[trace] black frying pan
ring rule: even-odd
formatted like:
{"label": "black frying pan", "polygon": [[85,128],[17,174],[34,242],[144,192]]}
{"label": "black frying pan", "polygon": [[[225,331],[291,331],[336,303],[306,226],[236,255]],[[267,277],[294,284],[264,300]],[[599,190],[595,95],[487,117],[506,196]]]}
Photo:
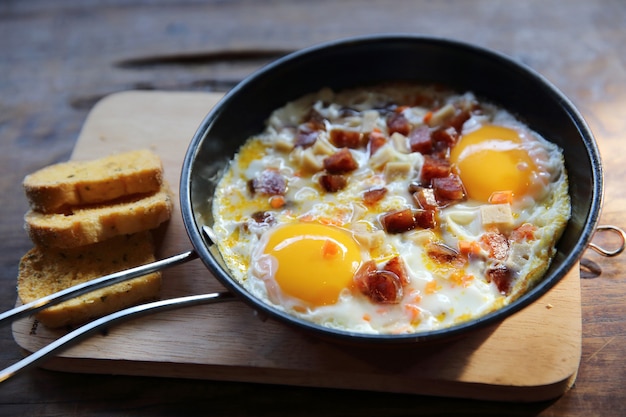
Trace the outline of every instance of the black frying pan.
{"label": "black frying pan", "polygon": [[[417,343],[446,340],[499,322],[535,301],[562,279],[570,269],[574,267],[591,240],[600,214],[603,189],[602,167],[596,143],[588,126],[570,101],[544,78],[529,68],[499,53],[452,40],[403,34],[365,36],[327,43],[290,54],[266,66],[243,81],[225,96],[210,112],[202,122],[190,144],[183,164],[180,188],[180,199],[184,223],[196,252],[208,269],[236,296],[261,313],[309,333],[339,341],[376,344]],[[557,254],[543,279],[523,296],[504,308],[478,319],[450,328],[414,334],[392,335],[361,334],[325,328],[274,309],[249,293],[231,277],[217,249],[202,230],[203,225],[212,226],[211,201],[218,177],[232,156],[248,137],[263,130],[265,121],[273,110],[305,94],[327,87],[339,90],[352,87],[360,87],[387,81],[407,81],[442,84],[460,91],[470,91],[509,110],[541,135],[563,148],[572,202],[572,216],[557,247]]]}

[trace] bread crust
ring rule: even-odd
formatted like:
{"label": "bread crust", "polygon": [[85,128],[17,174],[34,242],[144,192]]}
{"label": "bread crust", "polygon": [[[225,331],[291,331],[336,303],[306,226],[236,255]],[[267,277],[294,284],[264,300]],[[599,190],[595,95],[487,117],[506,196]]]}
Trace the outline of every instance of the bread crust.
{"label": "bread crust", "polygon": [[108,202],[129,195],[152,193],[158,191],[163,181],[163,171],[161,159],[150,150],[143,149],[117,154],[94,160],[84,161],[70,161],[49,166],[41,169],[25,177],[23,183],[25,194],[32,209],[44,213],[57,213],[65,211],[70,207]]}
{"label": "bread crust", "polygon": [[108,204],[76,208],[69,214],[55,213],[44,213],[34,210],[28,211],[25,216],[25,227],[31,239],[36,245],[61,248],[71,248],[100,242],[119,235],[136,233],[140,231],[154,229],[171,217],[173,206],[171,191],[167,184],[163,183],[158,192],[150,195],[138,195]]}
{"label": "bread crust", "polygon": [[[68,249],[36,246],[24,255],[19,263],[18,282],[18,296],[24,304],[77,284],[106,275],[155,261],[154,246],[149,230],[131,235],[120,235],[100,243]],[[161,286],[161,272],[155,272],[88,293],[43,310],[36,314],[36,318],[47,327],[54,328],[79,325],[87,321],[145,301],[158,298]]]}

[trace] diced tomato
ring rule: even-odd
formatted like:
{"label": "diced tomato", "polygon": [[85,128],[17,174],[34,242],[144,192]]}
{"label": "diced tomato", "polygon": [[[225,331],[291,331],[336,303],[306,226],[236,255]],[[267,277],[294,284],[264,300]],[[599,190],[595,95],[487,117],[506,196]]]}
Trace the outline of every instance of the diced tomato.
{"label": "diced tomato", "polygon": [[459,246],[459,252],[464,255],[469,256],[474,255],[478,255],[481,251],[481,247],[479,243],[475,241],[460,240],[458,244]]}

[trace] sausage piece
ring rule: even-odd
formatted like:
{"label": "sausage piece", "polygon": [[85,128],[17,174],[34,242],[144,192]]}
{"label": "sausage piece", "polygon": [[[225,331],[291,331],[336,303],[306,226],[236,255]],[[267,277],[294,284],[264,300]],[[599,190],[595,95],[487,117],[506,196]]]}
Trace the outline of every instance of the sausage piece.
{"label": "sausage piece", "polygon": [[410,133],[408,138],[411,152],[418,152],[422,154],[428,154],[432,151],[433,147],[430,130],[427,126],[423,125],[415,129]]}
{"label": "sausage piece", "polygon": [[413,229],[417,227],[417,223],[411,209],[405,209],[387,213],[381,216],[380,220],[383,227],[387,233],[394,234],[402,233]]}
{"label": "sausage piece", "polygon": [[358,167],[358,163],[353,157],[351,153],[348,148],[343,148],[335,153],[327,157],[323,161],[324,167],[328,173],[333,174],[344,174],[356,170]]}
{"label": "sausage piece", "polygon": [[388,132],[390,136],[396,132],[403,134],[404,136],[408,136],[411,130],[411,126],[408,120],[405,116],[400,113],[392,113],[387,119],[386,121]]}
{"label": "sausage piece", "polygon": [[319,182],[323,189],[328,192],[332,193],[336,192],[345,188],[347,184],[347,179],[344,175],[328,174],[324,174],[319,177]]}
{"label": "sausage piece", "polygon": [[369,206],[373,205],[382,199],[386,195],[388,191],[386,188],[382,187],[382,188],[371,189],[364,192],[363,197],[364,203]]}
{"label": "sausage piece", "polygon": [[461,201],[465,199],[465,190],[462,182],[458,176],[454,174],[450,174],[446,177],[432,178],[432,184],[435,197],[440,204],[455,201]]}
{"label": "sausage piece", "polygon": [[330,131],[329,139],[331,143],[335,146],[339,148],[345,147],[355,149],[361,146],[363,142],[363,136],[362,132],[339,129],[334,129]]}
{"label": "sausage piece", "polygon": [[399,256],[395,256],[395,257],[391,259],[387,262],[382,269],[393,273],[399,277],[402,286],[407,286],[409,282],[408,273],[405,265],[403,260]]}
{"label": "sausage piece", "polygon": [[496,286],[501,294],[505,295],[509,293],[511,289],[513,278],[513,271],[504,264],[498,263],[488,268],[486,272],[486,277],[488,282],[493,282]]}
{"label": "sausage piece", "polygon": [[450,162],[444,159],[437,158],[429,155],[425,155],[423,164],[420,176],[421,183],[424,185],[430,185],[432,180],[435,178],[447,177],[451,172],[451,166]]}
{"label": "sausage piece", "polygon": [[403,295],[403,287],[400,278],[393,272],[386,270],[377,270],[375,262],[370,260],[364,263],[356,272],[354,280],[358,289],[374,303],[385,304],[394,304],[399,302]]}
{"label": "sausage piece", "polygon": [[287,182],[281,173],[275,169],[266,169],[259,174],[256,178],[252,179],[249,183],[250,192],[254,193],[258,193],[266,195],[284,195],[287,188]]}
{"label": "sausage piece", "polygon": [[495,231],[491,231],[485,233],[481,236],[480,241],[487,250],[488,250],[490,258],[501,261],[506,259],[508,257],[510,248],[509,242],[506,236],[499,232]]}
{"label": "sausage piece", "polygon": [[418,186],[412,194],[413,199],[416,205],[420,208],[427,210],[435,210],[439,207],[433,189],[424,187]]}
{"label": "sausage piece", "polygon": [[368,137],[369,155],[371,156],[375,154],[378,149],[379,149],[387,143],[387,139],[382,133],[375,131],[369,133]]}

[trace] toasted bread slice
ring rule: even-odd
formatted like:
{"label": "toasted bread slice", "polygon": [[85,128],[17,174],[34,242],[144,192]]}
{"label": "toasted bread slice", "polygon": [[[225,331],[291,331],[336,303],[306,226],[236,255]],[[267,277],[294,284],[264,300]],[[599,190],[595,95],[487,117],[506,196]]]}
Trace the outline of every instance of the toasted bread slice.
{"label": "toasted bread slice", "polygon": [[[27,303],[86,281],[154,261],[154,247],[150,231],[146,231],[131,235],[122,235],[96,244],[70,249],[62,249],[36,246],[23,256],[20,262],[18,277],[18,294],[21,301]],[[156,272],[94,291],[43,310],[36,314],[36,318],[45,325],[52,328],[77,325],[93,319],[147,300],[158,298],[161,285],[161,274]]]}
{"label": "toasted bread slice", "polygon": [[36,245],[63,248],[70,248],[100,242],[115,236],[153,229],[169,219],[171,215],[173,204],[168,185],[164,182],[160,190],[153,194],[145,196],[138,196],[103,205],[82,207],[66,214],[55,213],[47,214],[32,210],[28,211],[25,216],[25,227],[31,239]]}
{"label": "toasted bread slice", "polygon": [[160,189],[163,178],[163,172],[161,160],[157,155],[148,150],[137,150],[88,161],[70,161],[49,166],[41,169],[25,177],[23,183],[26,196],[32,209],[44,213],[64,212],[69,207],[108,202],[128,195],[152,193]]}

